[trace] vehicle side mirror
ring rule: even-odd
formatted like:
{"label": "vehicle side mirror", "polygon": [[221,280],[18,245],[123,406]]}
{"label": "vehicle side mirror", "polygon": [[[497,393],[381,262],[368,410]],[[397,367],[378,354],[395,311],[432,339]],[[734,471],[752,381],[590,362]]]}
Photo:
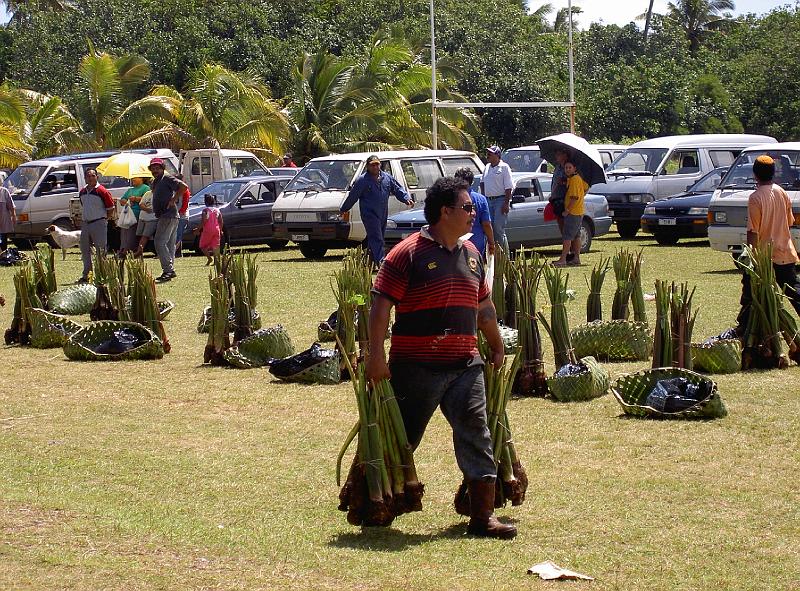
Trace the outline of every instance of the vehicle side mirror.
{"label": "vehicle side mirror", "polygon": [[511,199],[512,204],[520,204],[525,202],[525,195],[521,194],[513,194],[512,197],[512,201]]}
{"label": "vehicle side mirror", "polygon": [[245,205],[251,205],[255,203],[255,199],[252,193],[248,192],[241,196],[237,203],[237,207],[241,207]]}
{"label": "vehicle side mirror", "polygon": [[37,195],[50,192],[53,190],[53,186],[51,182],[49,181],[43,181],[40,185],[37,191]]}
{"label": "vehicle side mirror", "polygon": [[548,168],[546,162],[542,162],[542,163],[539,168],[540,172],[545,173],[546,173]]}
{"label": "vehicle side mirror", "polygon": [[685,190],[688,191],[692,186],[692,184],[690,184],[686,186]]}

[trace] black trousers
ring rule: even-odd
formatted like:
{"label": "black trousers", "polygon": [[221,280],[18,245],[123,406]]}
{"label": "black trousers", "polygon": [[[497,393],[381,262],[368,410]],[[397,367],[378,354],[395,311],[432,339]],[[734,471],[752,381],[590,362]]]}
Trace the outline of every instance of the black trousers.
{"label": "black trousers", "polygon": [[[798,315],[800,316],[800,284],[794,263],[780,265],[773,263],[776,281],[788,298]],[[737,321],[739,329],[743,330],[747,324],[752,306],[751,281],[748,273],[744,272],[742,278],[742,292],[740,300],[741,308]]]}

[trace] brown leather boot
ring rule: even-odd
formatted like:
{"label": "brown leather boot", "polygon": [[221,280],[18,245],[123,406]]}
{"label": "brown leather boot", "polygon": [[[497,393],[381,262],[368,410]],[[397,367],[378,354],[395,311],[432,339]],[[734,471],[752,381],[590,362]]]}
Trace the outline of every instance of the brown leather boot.
{"label": "brown leather boot", "polygon": [[493,513],[495,493],[495,482],[470,481],[468,485],[471,505],[470,510],[470,520],[467,531],[470,535],[502,539],[513,539],[518,531],[514,525],[504,524],[498,521]]}

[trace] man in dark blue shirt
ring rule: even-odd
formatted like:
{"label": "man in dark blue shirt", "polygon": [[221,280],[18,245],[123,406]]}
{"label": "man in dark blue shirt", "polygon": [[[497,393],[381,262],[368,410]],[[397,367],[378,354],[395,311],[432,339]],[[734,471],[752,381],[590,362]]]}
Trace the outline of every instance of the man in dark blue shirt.
{"label": "man in dark blue shirt", "polygon": [[367,160],[367,171],[357,179],[340,209],[341,215],[348,211],[358,202],[361,217],[367,236],[367,244],[370,255],[376,265],[380,264],[384,257],[384,237],[388,214],[388,200],[390,194],[394,195],[397,199],[411,207],[414,202],[406,190],[390,175],[382,171],[380,167],[381,162],[377,155],[370,155]]}

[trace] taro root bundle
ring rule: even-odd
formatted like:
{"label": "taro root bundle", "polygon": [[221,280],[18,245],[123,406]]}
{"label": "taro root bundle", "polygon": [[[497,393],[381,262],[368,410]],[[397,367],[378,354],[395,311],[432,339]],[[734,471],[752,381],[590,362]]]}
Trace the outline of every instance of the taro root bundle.
{"label": "taro root bundle", "polygon": [[219,274],[215,276],[209,275],[209,281],[211,296],[211,309],[209,327],[209,335],[205,349],[203,362],[218,366],[227,365],[224,354],[231,346],[230,339],[230,332],[229,313],[231,301],[229,292],[225,277]]}
{"label": "taro root bundle", "polygon": [[130,304],[128,311],[130,321],[136,322],[151,330],[162,342],[164,352],[169,354],[170,346],[162,320],[156,294],[155,282],[149,270],[143,260],[132,257],[128,257],[125,262],[127,269],[127,297]]}
{"label": "taro root bundle", "polygon": [[16,292],[16,297],[11,326],[5,331],[4,340],[7,345],[18,343],[22,345],[27,345],[30,339],[32,328],[29,311],[33,308],[42,308],[41,300],[37,290],[37,283],[33,266],[27,262],[14,273],[13,280]]}
{"label": "taro root bundle", "polygon": [[[772,252],[771,245],[761,248],[745,246],[743,256],[736,262],[750,278],[752,304],[743,335],[742,369],[761,368],[788,368],[788,359],[783,350],[783,333],[781,329],[781,312],[783,295],[777,284],[771,258]],[[797,338],[793,336],[792,343]]]}
{"label": "taro root bundle", "polygon": [[521,349],[521,366],[515,377],[512,390],[515,395],[545,397],[547,393],[546,375],[544,366],[542,342],[537,317],[537,295],[543,267],[546,263],[538,254],[521,249],[516,258],[509,266],[514,269],[514,277],[519,298],[517,316],[518,343]]}
{"label": "taro root bundle", "polygon": [[[492,449],[497,472],[494,507],[504,507],[509,500],[513,506],[519,506],[524,502],[528,484],[527,474],[518,456],[513,438],[507,411],[507,407],[516,373],[520,365],[520,353],[516,353],[511,361],[506,360],[501,367],[495,367],[489,360],[489,352],[484,342],[480,352],[484,358],[484,377],[486,389],[487,420],[492,442]],[[470,500],[468,482],[463,480],[455,495],[454,504],[456,512],[466,516],[470,516]]]}
{"label": "taro root bundle", "polygon": [[653,368],[666,367],[676,367],[692,370],[692,361],[691,340],[697,312],[691,313],[692,301],[696,287],[690,293],[686,282],[676,286],[674,282],[668,287],[666,281],[657,280],[655,284],[657,317],[654,335],[654,343]]}
{"label": "taro root bundle", "polygon": [[226,262],[228,285],[232,296],[234,312],[234,343],[253,335],[254,329],[253,321],[257,305],[257,287],[256,282],[258,274],[258,266],[255,255],[241,254],[230,255]]}
{"label": "taro root bundle", "polygon": [[105,320],[130,320],[125,290],[124,273],[124,262],[113,255],[108,255],[98,250],[95,255],[93,280],[97,290],[95,302],[90,312],[90,317],[92,321]]}
{"label": "taro root bundle", "polygon": [[598,263],[592,268],[590,280],[587,280],[587,286],[589,289],[586,312],[587,323],[602,320],[602,301],[601,297],[602,287],[606,275],[610,268],[610,258],[605,258],[601,257]]}
{"label": "taro root bundle", "polygon": [[356,340],[358,340],[361,359],[365,355],[369,340],[368,321],[371,301],[372,275],[372,264],[366,251],[360,248],[348,250],[342,260],[342,268],[334,272],[331,281],[331,286],[338,305],[336,327],[337,343],[341,356],[343,374],[346,368],[345,358],[354,368],[358,363],[359,355],[356,350]]}
{"label": "taro root bundle", "polygon": [[391,386],[386,379],[371,386],[366,380],[363,363],[354,369],[349,360],[344,359],[350,373],[358,407],[359,419],[351,431],[338,456],[336,469],[337,487],[341,484],[341,461],[352,440],[357,438],[357,450],[346,480],[339,493],[339,510],[347,512],[347,522],[353,525],[370,526],[389,526],[396,517],[405,513],[422,510],[422,500],[424,485],[418,480],[411,446],[408,442],[401,414]]}
{"label": "taro root bundle", "polygon": [[577,360],[572,345],[566,308],[566,303],[569,298],[567,293],[568,275],[559,268],[546,264],[543,268],[543,273],[551,305],[550,324],[540,311],[537,315],[550,336],[553,344],[556,370],[567,364],[576,364]]}

